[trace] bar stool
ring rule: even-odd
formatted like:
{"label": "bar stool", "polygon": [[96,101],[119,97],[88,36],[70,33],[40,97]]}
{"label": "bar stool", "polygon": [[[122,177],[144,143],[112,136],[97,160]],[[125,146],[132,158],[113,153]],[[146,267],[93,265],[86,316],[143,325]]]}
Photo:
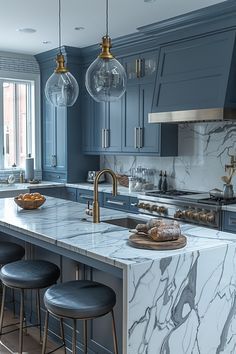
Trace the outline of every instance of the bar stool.
{"label": "bar stool", "polygon": [[17,244],[9,242],[1,241],[0,242],[0,266],[2,266],[11,262],[17,261],[23,258],[25,251],[23,247]]}
{"label": "bar stool", "polygon": [[[16,261],[17,261],[23,258],[25,253],[25,249],[21,246],[17,244],[9,242],[4,241],[0,241],[0,268],[6,264]],[[12,294],[13,310],[15,316],[15,301],[14,290],[13,288]]]}
{"label": "bar stool", "polygon": [[[72,354],[76,354],[76,320],[84,320],[84,353],[87,354],[88,351],[87,346],[87,320],[94,319],[105,315],[111,312],[112,318],[112,327],[114,348],[115,354],[118,354],[118,350],[116,332],[113,308],[116,302],[116,293],[110,288],[102,284],[96,282],[84,280],[78,280],[76,281],[71,281],[55,285],[46,290],[44,297],[44,302],[47,310],[45,320],[45,325],[43,343],[42,354],[46,354],[47,337],[49,313],[59,318],[60,318],[62,327],[62,339],[64,348],[66,349],[62,320],[63,318],[72,319],[73,323]],[[51,353],[55,351],[61,347],[59,347],[49,353]]]}
{"label": "bar stool", "polygon": [[23,344],[23,329],[34,325],[24,326],[23,328],[24,316],[24,294],[25,290],[29,289],[33,290],[37,290],[37,294],[36,298],[37,304],[37,310],[38,324],[34,326],[39,326],[40,334],[40,341],[41,339],[41,324],[40,301],[40,289],[48,287],[56,283],[57,279],[59,278],[60,272],[59,268],[54,264],[50,262],[41,260],[22,260],[7,264],[1,268],[0,273],[0,278],[3,284],[3,289],[1,309],[0,316],[0,335],[6,334],[10,332],[2,333],[3,326],[4,310],[5,301],[6,287],[20,290],[20,316],[19,343],[19,354],[22,354]]}

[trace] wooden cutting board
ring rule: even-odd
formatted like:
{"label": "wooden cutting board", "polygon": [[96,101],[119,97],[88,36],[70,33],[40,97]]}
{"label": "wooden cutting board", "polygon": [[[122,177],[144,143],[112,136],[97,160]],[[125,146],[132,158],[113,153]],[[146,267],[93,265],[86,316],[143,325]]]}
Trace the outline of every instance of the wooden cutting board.
{"label": "wooden cutting board", "polygon": [[187,238],[183,235],[180,236],[177,240],[169,241],[160,241],[162,242],[153,241],[147,237],[138,235],[139,234],[133,234],[129,237],[128,241],[129,245],[137,248],[153,250],[172,250],[182,248],[186,245],[187,241]]}

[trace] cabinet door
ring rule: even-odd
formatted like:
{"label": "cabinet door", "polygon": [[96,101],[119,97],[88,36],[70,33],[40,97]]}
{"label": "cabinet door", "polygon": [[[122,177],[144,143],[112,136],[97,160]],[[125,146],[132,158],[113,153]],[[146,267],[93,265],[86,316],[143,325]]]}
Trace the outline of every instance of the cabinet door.
{"label": "cabinet door", "polygon": [[106,129],[107,129],[105,133],[106,135],[106,143],[108,147],[106,148],[106,152],[119,152],[121,151],[122,131],[122,100],[120,100],[113,102],[109,103],[107,120]]}
{"label": "cabinet door", "polygon": [[132,55],[134,56],[129,56],[124,58],[122,62],[126,72],[127,76],[127,82],[130,83],[134,82],[139,80],[139,76],[140,68],[139,66],[141,63],[138,55]]}
{"label": "cabinet door", "polygon": [[93,104],[93,119],[92,130],[93,128],[92,135],[92,145],[91,149],[94,153],[99,152],[104,151],[105,147],[105,139],[106,119],[106,104],[102,102],[103,103],[99,103],[93,100],[94,101],[90,103]]}
{"label": "cabinet door", "polygon": [[55,167],[57,171],[61,171],[61,170],[65,171],[67,168],[66,154],[67,152],[67,141],[66,137],[67,133],[67,112],[65,107],[61,107],[56,109],[55,129],[55,153],[56,157],[55,159],[56,165]]}
{"label": "cabinet door", "polygon": [[46,170],[50,170],[52,169],[54,164],[55,148],[55,130],[56,108],[54,107],[44,98],[43,101],[43,169]]}
{"label": "cabinet door", "polygon": [[222,230],[226,232],[229,232],[236,233],[236,213],[229,211],[231,212],[224,211],[223,213],[223,217]]}
{"label": "cabinet door", "polygon": [[148,123],[148,115],[151,111],[152,104],[152,100],[154,88],[154,84],[152,83],[146,83],[140,86],[140,128],[141,126],[140,135],[141,133],[140,142],[141,140],[140,147],[141,145],[140,152],[155,153],[160,154],[160,124],[152,124]]}
{"label": "cabinet door", "polygon": [[94,109],[94,105],[92,97],[89,95],[87,91],[85,91],[81,93],[81,99],[82,119],[83,123],[82,128],[83,133],[82,136],[82,141],[83,151],[85,152],[89,152],[93,150],[93,123]]}
{"label": "cabinet door", "polygon": [[104,207],[112,209],[128,211],[130,207],[129,202],[129,196],[121,195],[114,196],[110,193],[103,193],[104,195]]}
{"label": "cabinet door", "polygon": [[158,55],[159,51],[155,51],[157,52],[152,52],[144,53],[140,58],[140,65],[139,63],[140,71],[140,75],[139,73],[140,81],[141,83],[146,82],[154,82],[157,70],[158,62]]}
{"label": "cabinet door", "polygon": [[139,85],[135,84],[128,85],[125,93],[122,99],[123,106],[122,119],[123,124],[122,131],[122,152],[138,152],[139,150],[138,138],[139,128],[139,117],[140,111],[139,106],[140,108],[139,101]]}

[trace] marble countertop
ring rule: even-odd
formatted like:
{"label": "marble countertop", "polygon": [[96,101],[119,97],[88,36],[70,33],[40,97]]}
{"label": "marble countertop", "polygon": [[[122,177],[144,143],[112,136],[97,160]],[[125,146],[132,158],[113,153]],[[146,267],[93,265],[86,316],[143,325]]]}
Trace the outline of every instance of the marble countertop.
{"label": "marble countertop", "polygon": [[229,211],[236,212],[236,204],[230,204],[228,205],[222,206],[222,210],[227,211]]}
{"label": "marble countertop", "polygon": [[[40,208],[36,210],[22,210],[15,204],[13,198],[4,198],[0,199],[0,225],[24,234],[56,245],[60,247],[92,258],[123,269],[130,265],[151,262],[165,258],[206,249],[224,246],[235,241],[236,239],[234,234],[222,232],[201,227],[194,226],[187,224],[181,224],[182,233],[187,236],[187,244],[183,249],[168,251],[154,251],[137,249],[130,246],[126,243],[130,235],[127,229],[102,222],[99,224],[93,224],[91,218],[85,214],[85,208],[84,204],[69,201],[51,197],[47,197],[45,204]],[[109,209],[101,208],[101,221],[125,217],[126,213],[116,211]],[[132,217],[145,217],[136,215]]]}
{"label": "marble countertop", "polygon": [[62,187],[66,185],[63,183],[54,182],[48,181],[43,181],[37,184],[27,183],[22,183],[4,184],[0,184],[0,192],[3,191],[12,190],[10,191],[17,190],[24,190],[30,188],[40,188],[62,186]]}

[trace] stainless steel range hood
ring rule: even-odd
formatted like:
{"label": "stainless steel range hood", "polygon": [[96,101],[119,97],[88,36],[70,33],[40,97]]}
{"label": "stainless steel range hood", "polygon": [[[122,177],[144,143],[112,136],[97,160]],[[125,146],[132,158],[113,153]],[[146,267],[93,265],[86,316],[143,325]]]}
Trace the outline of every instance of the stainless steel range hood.
{"label": "stainless steel range hood", "polygon": [[170,123],[193,122],[218,121],[224,121],[228,120],[236,122],[236,34],[235,30],[225,31],[225,32],[208,35],[201,38],[197,38],[166,46],[160,49],[160,54],[159,71],[157,71],[152,107],[148,117],[149,123]]}
{"label": "stainless steel range hood", "polygon": [[232,120],[236,120],[236,109],[218,108],[211,108],[207,109],[200,109],[190,110],[176,111],[168,112],[148,113],[148,123],[173,123],[196,122],[219,121]]}

